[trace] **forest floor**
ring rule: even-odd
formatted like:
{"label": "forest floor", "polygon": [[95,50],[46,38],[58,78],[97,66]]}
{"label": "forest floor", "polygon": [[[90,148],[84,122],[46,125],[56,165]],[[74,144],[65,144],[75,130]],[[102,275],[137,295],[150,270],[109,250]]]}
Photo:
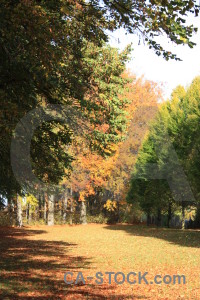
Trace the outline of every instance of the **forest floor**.
{"label": "forest floor", "polygon": [[[200,231],[184,231],[172,229],[159,229],[150,227],[131,225],[100,225],[90,224],[71,226],[67,225],[50,227],[42,225],[25,227],[21,229],[9,227],[0,227],[0,248],[1,252],[0,269],[0,299],[4,300],[9,299],[31,299],[39,300],[48,299],[133,299],[195,299],[200,299]],[[105,272],[122,272],[126,275],[131,272],[143,274],[148,271],[147,278],[149,282],[157,275],[185,275],[186,284],[146,284],[145,282],[133,284],[126,282],[122,284],[114,284],[114,274],[111,275],[111,284],[109,284],[108,276]],[[74,284],[66,284],[64,280],[64,274],[69,271],[73,272],[73,280],[76,280],[78,272],[82,272],[86,285],[81,282]],[[95,281],[96,272],[102,272],[103,283],[98,285]],[[122,281],[123,275],[115,275],[118,281]],[[133,282],[134,278],[130,276],[129,280]],[[95,277],[89,281],[88,276]]]}

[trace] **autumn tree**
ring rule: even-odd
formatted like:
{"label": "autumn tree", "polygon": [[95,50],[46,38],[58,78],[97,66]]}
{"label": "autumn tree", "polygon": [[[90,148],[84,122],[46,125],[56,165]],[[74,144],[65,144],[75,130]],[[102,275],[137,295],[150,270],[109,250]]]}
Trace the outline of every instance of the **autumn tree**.
{"label": "autumn tree", "polygon": [[118,146],[115,161],[112,170],[111,175],[106,186],[106,190],[112,199],[112,200],[117,201],[118,205],[122,204],[126,206],[126,196],[129,186],[130,176],[137,157],[138,152],[144,138],[147,133],[150,121],[154,118],[158,108],[158,102],[161,101],[162,97],[161,89],[154,83],[143,79],[143,78],[136,79],[133,75],[127,74],[131,80],[127,85],[128,89],[126,96],[129,101],[129,104],[127,108],[128,118],[129,120],[127,133],[123,141],[118,144]]}

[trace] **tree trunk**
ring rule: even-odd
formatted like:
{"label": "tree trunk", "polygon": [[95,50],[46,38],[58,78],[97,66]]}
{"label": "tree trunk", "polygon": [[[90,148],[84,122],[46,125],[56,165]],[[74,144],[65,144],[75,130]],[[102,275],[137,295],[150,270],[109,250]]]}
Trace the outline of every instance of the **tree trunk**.
{"label": "tree trunk", "polygon": [[38,198],[39,203],[39,219],[42,219],[42,197],[40,193],[38,197],[39,199]]}
{"label": "tree trunk", "polygon": [[29,223],[29,213],[30,215],[29,207],[29,203],[27,203],[26,206],[26,219],[28,225]]}
{"label": "tree trunk", "polygon": [[86,202],[85,201],[81,201],[81,205],[80,216],[80,223],[83,225],[87,224],[86,209]]}
{"label": "tree trunk", "polygon": [[147,226],[151,225],[150,224],[150,221],[151,217],[149,211],[147,214]]}
{"label": "tree trunk", "polygon": [[50,226],[54,225],[54,195],[50,195],[48,198],[48,219],[47,217],[48,223],[46,223]]}
{"label": "tree trunk", "polygon": [[66,223],[67,209],[68,195],[68,193],[66,192],[64,193],[63,206],[63,216],[62,214],[63,220],[64,225]]}
{"label": "tree trunk", "polygon": [[117,202],[117,221],[119,224],[120,220],[120,208],[119,199]]}
{"label": "tree trunk", "polygon": [[29,224],[31,224],[32,218],[31,205],[29,202],[29,219],[28,220]]}
{"label": "tree trunk", "polygon": [[157,217],[156,224],[159,228],[161,225],[161,210],[159,207],[157,210]]}
{"label": "tree trunk", "polygon": [[172,216],[172,205],[173,204],[169,203],[168,208],[167,223],[167,227],[170,228],[170,224]]}
{"label": "tree trunk", "polygon": [[72,225],[73,223],[73,199],[72,197],[73,193],[72,188],[71,186],[70,193],[70,217],[69,224]]}
{"label": "tree trunk", "polygon": [[48,212],[47,214],[48,210],[48,197],[47,193],[44,193],[44,197],[43,195],[44,199],[44,220],[47,225],[47,218]]}
{"label": "tree trunk", "polygon": [[13,214],[12,199],[10,195],[8,197],[8,209],[9,223],[11,225],[13,225],[14,221],[13,223]]}
{"label": "tree trunk", "polygon": [[182,202],[182,216],[181,225],[181,229],[184,230],[185,228],[185,207],[183,201]]}
{"label": "tree trunk", "polygon": [[22,207],[21,202],[18,195],[17,196],[17,225],[18,227],[22,227]]}

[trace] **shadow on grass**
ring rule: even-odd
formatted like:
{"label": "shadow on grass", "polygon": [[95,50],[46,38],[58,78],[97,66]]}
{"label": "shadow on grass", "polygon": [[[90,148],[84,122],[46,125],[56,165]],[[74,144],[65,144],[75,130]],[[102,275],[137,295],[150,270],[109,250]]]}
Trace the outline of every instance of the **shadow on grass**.
{"label": "shadow on grass", "polygon": [[189,230],[173,229],[163,228],[153,227],[149,227],[142,225],[130,225],[122,224],[120,225],[108,225],[104,227],[105,229],[110,230],[122,230],[126,232],[131,235],[138,236],[149,237],[153,237],[153,238],[165,240],[170,243],[185,247],[191,247],[200,248],[200,230]]}
{"label": "shadow on grass", "polygon": [[148,299],[148,297],[135,295],[115,295],[115,287],[104,284],[102,285],[91,284],[81,285],[67,285],[64,281],[64,274],[68,271],[74,272],[75,276],[80,271],[88,270],[92,269],[91,262],[88,257],[72,256],[68,254],[71,249],[79,245],[60,241],[50,241],[36,237],[47,232],[43,230],[32,230],[24,228],[20,229],[8,227],[0,227],[0,252],[1,256],[0,265],[0,299],[8,300],[17,300],[15,299],[28,300],[33,299],[38,300],[47,299],[49,300],[60,299]]}

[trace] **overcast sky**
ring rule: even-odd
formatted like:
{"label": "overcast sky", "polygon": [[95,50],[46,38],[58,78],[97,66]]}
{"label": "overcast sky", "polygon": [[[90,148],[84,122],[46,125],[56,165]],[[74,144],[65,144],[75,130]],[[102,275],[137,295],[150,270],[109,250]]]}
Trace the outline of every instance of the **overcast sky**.
{"label": "overcast sky", "polygon": [[177,61],[173,60],[165,61],[164,58],[157,56],[154,51],[149,49],[147,45],[144,45],[142,41],[140,45],[138,45],[138,38],[136,35],[128,34],[126,35],[123,29],[118,30],[110,35],[110,44],[115,47],[122,49],[128,44],[133,43],[133,47],[132,58],[130,63],[128,63],[128,68],[134,73],[138,76],[144,75],[145,78],[152,80],[159,83],[163,83],[164,98],[168,98],[175,87],[180,84],[184,86],[189,85],[195,76],[200,75],[200,17],[195,18],[191,16],[188,20],[188,24],[193,24],[194,26],[199,28],[198,33],[194,35],[192,39],[197,45],[192,49],[187,46],[175,45],[168,41],[164,36],[158,39],[164,46],[165,50],[169,50],[178,55],[183,61]]}

